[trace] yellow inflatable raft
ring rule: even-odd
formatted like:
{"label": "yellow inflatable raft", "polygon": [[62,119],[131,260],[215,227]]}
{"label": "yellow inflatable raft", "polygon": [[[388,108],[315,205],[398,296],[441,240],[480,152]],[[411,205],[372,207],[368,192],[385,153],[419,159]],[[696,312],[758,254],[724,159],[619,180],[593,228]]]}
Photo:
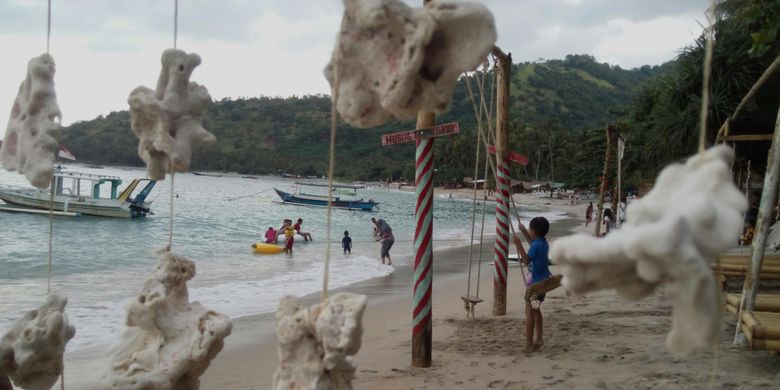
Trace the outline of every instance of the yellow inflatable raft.
{"label": "yellow inflatable raft", "polygon": [[255,253],[266,254],[276,254],[284,252],[284,247],[280,245],[264,243],[256,243],[251,245]]}

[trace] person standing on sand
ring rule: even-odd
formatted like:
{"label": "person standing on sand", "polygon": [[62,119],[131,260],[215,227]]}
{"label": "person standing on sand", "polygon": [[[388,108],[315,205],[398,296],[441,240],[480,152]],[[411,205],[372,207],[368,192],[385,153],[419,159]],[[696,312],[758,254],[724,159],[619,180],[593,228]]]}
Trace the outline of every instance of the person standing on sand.
{"label": "person standing on sand", "polygon": [[590,203],[586,210],[586,227],[592,222],[593,216],[593,204],[591,201]]}
{"label": "person standing on sand", "polygon": [[392,247],[394,243],[394,237],[392,232],[392,228],[382,219],[376,219],[372,217],[371,220],[375,225],[379,235],[381,244],[380,254],[382,262],[382,264],[385,264],[385,257],[387,260],[387,264],[392,265],[391,257],[389,252]]}
{"label": "person standing on sand", "polygon": [[[529,242],[529,248],[526,252],[519,237],[515,234],[512,239],[516,246],[522,262],[528,266],[531,278],[528,286],[542,281],[552,276],[549,269],[549,260],[548,255],[549,245],[545,237],[549,231],[549,221],[543,217],[534,217],[529,224],[529,229],[525,228],[521,222],[518,229]],[[539,294],[535,300],[526,301],[526,347],[523,352],[528,353],[538,349],[543,345],[543,319],[541,309],[541,304],[544,300],[546,294]]]}

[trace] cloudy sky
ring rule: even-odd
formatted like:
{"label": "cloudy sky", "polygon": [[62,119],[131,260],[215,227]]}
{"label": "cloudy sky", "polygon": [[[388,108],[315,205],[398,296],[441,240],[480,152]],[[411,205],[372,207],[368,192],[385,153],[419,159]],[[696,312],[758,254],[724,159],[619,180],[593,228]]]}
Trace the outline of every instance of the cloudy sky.
{"label": "cloudy sky", "polygon": [[[341,0],[179,0],[178,48],[201,55],[203,62],[191,79],[207,86],[214,99],[260,96],[283,96],[327,93],[329,89],[321,70],[328,60],[343,9]],[[691,43],[700,33],[708,0],[480,0],[494,12],[499,36],[497,45],[512,54],[515,62],[557,58],[579,53],[591,54],[601,61],[627,68],[659,64],[672,59],[681,48]],[[160,54],[173,43],[173,0],[53,0],[51,50],[57,64],[56,86],[64,124],[127,108],[126,100],[130,91],[138,85],[154,87],[159,70]],[[0,0],[0,105],[0,117],[10,111],[20,81],[24,78],[28,60],[46,51],[46,0]],[[422,1],[404,0],[415,6]]]}

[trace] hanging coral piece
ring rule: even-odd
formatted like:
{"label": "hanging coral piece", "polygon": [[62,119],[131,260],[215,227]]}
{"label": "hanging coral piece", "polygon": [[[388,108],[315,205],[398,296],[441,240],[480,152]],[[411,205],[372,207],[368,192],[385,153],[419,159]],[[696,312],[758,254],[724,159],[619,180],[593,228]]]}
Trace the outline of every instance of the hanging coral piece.
{"label": "hanging coral piece", "polygon": [[32,185],[39,188],[46,188],[50,186],[53,174],[54,163],[58,149],[58,133],[60,128],[61,112],[57,103],[54,85],[55,63],[53,57],[47,53],[29,60],[26,79],[21,84],[13,105],[4,139],[0,148],[0,164],[9,171],[17,170],[25,175]]}
{"label": "hanging coral piece", "polygon": [[363,330],[362,325],[362,318],[367,302],[366,296],[349,293],[338,293],[333,295],[324,302],[305,308],[297,297],[287,296],[281,299],[276,316],[278,323],[277,327],[279,366],[275,374],[272,390],[294,389],[324,390],[329,389],[353,389],[351,384],[356,368],[352,358],[360,349]]}
{"label": "hanging coral piece", "polygon": [[479,3],[441,0],[434,1],[421,8],[411,8],[399,0],[344,0],[345,12],[331,61],[325,69],[325,76],[335,89],[335,70],[339,72],[337,109],[343,119],[352,126],[365,128],[381,125],[394,116],[400,119],[412,119],[420,110],[442,112],[448,108],[457,79],[463,72],[474,69],[481,64],[493,47],[497,37],[493,17],[489,10]]}
{"label": "hanging coral piece", "polygon": [[216,142],[216,137],[201,126],[200,117],[208,107],[212,100],[206,87],[189,80],[193,71],[202,61],[197,54],[188,54],[178,49],[167,49],[162,56],[162,68],[155,91],[141,85],[133,90],[128,99],[130,109],[132,130],[140,140],[138,148],[139,157],[147,164],[147,172],[151,179],[163,180],[166,173],[183,172],[189,168],[193,144],[200,143],[208,144]]}
{"label": "hanging coral piece", "polygon": [[716,342],[719,334],[719,305],[711,265],[716,257],[734,245],[742,227],[742,217],[747,205],[746,199],[733,184],[729,167],[734,153],[726,146],[720,145],[690,158],[683,164],[672,164],[661,172],[654,187],[645,197],[629,204],[626,214],[626,222],[621,228],[601,238],[581,234],[556,240],[552,245],[550,257],[555,263],[563,266],[563,287],[577,295],[604,289],[614,289],[625,298],[638,299],[647,296],[660,284],[666,283],[673,308],[672,328],[667,338],[667,346],[673,352],[684,355]]}
{"label": "hanging coral piece", "polygon": [[190,260],[166,251],[160,253],[160,261],[153,275],[147,280],[128,310],[126,327],[117,344],[109,349],[110,366],[101,379],[103,388],[134,390],[151,389],[198,389],[200,376],[223,347],[223,339],[231,333],[232,323],[228,317],[205,308],[198,302],[189,302],[186,282],[195,276],[195,264]]}
{"label": "hanging coral piece", "polygon": [[37,310],[31,310],[13,323],[7,333],[0,340],[0,375],[7,375],[15,385],[28,390],[39,390],[50,389],[61,375],[63,367],[63,356],[67,342],[75,335],[75,328],[69,323],[64,311],[67,302],[67,298],[54,294],[49,294],[44,305]]}

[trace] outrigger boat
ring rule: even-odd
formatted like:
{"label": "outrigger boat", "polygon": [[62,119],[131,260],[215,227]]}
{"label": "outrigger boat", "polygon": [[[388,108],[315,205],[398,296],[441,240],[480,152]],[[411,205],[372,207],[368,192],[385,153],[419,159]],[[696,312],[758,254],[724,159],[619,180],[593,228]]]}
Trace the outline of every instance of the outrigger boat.
{"label": "outrigger boat", "polygon": [[[54,172],[54,193],[52,209],[66,213],[77,213],[87,215],[122,218],[133,218],[144,217],[151,212],[150,208],[151,202],[145,201],[157,181],[149,179],[135,179],[118,195],[118,189],[122,182],[121,178],[114,176],[98,175],[74,172]],[[51,193],[49,189],[26,188],[0,185],[0,199],[11,205],[23,206],[43,210],[49,210]],[[110,197],[101,197],[101,188],[102,184],[110,184]],[[89,190],[89,194],[83,194],[81,190]],[[21,211],[20,208],[13,211]]]}
{"label": "outrigger boat", "polygon": [[327,207],[328,201],[330,199],[334,208],[353,210],[372,211],[379,203],[372,200],[365,201],[362,199],[357,199],[357,191],[366,187],[357,185],[333,184],[333,194],[315,193],[316,189],[328,188],[328,184],[295,182],[296,190],[294,194],[286,192],[273,188],[285,204],[289,204],[322,207]]}

